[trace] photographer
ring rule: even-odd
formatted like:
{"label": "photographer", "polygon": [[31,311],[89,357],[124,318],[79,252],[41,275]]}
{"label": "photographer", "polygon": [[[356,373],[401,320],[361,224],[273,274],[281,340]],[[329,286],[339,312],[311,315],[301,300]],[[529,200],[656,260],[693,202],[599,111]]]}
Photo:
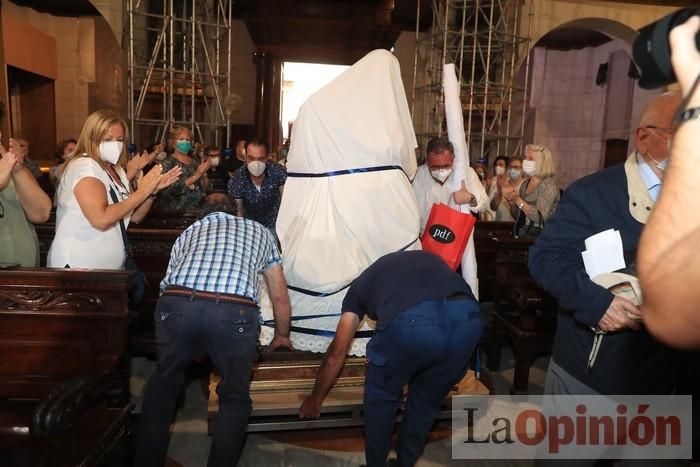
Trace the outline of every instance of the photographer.
{"label": "photographer", "polygon": [[700,109],[700,90],[696,84],[700,71],[700,56],[696,44],[696,35],[700,29],[700,17],[693,16],[683,24],[672,29],[670,34],[671,62],[681,88],[687,99],[687,104],[679,110],[683,112],[673,141],[670,162],[665,174],[662,192],[641,239],[637,266],[643,292],[643,319],[650,332],[663,341],[677,347],[688,348],[700,347],[700,262],[700,199],[698,190],[700,170],[696,162],[700,160]]}

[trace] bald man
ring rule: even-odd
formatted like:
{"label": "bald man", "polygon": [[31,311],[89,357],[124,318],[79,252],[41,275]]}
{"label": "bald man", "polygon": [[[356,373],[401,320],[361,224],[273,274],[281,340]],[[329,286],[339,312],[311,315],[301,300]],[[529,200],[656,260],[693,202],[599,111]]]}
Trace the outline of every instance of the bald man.
{"label": "bald man", "polygon": [[594,283],[586,272],[581,255],[586,239],[609,228],[620,231],[627,266],[632,268],[640,236],[659,195],[669,154],[670,141],[674,133],[673,116],[681,101],[680,94],[668,93],[654,98],[643,111],[635,135],[636,150],[630,154],[625,163],[585,177],[570,185],[554,214],[530,251],[529,268],[536,281],[558,300],[560,308],[551,360],[545,387],[545,394],[672,394],[677,369],[673,351],[653,338],[641,322],[641,310],[631,302]]}

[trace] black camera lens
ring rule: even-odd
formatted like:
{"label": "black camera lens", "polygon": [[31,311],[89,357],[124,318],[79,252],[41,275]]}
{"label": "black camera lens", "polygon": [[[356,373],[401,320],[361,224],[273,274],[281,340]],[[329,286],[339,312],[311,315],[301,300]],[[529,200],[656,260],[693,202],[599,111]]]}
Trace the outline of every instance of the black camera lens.
{"label": "black camera lens", "polygon": [[[673,83],[676,79],[671,63],[671,55],[669,39],[670,31],[676,26],[683,23],[693,15],[700,15],[700,8],[685,8],[670,14],[659,20],[640,29],[639,34],[633,45],[633,57],[642,74],[638,85],[645,89],[652,89]],[[700,32],[696,37],[696,46],[700,51]]]}

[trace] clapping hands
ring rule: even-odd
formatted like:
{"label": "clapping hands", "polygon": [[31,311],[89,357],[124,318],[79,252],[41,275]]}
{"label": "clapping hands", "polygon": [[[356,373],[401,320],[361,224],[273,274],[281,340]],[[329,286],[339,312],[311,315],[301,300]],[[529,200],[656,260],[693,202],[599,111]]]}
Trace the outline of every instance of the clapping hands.
{"label": "clapping hands", "polygon": [[12,175],[13,170],[17,162],[17,157],[14,153],[5,151],[4,147],[0,146],[0,150],[3,154],[0,160],[0,190],[4,189],[7,186]]}

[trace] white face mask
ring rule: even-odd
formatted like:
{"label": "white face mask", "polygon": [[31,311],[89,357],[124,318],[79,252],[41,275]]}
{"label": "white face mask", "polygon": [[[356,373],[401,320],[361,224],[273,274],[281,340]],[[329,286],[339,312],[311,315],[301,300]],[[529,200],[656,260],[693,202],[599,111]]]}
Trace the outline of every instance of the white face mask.
{"label": "white face mask", "polygon": [[104,141],[99,144],[99,150],[101,159],[112,164],[116,164],[120,158],[124,143],[121,141]]}
{"label": "white face mask", "polygon": [[531,176],[535,175],[536,171],[536,162],[531,160],[524,160],[522,163],[522,167],[523,171],[526,175]]}
{"label": "white face mask", "polygon": [[441,169],[431,170],[430,172],[432,177],[438,181],[442,184],[444,184],[447,179],[450,175],[453,169],[449,168],[443,168]]}
{"label": "white face mask", "polygon": [[156,155],[156,159],[160,161],[165,160],[167,157],[167,153],[163,151],[161,151]]}
{"label": "white face mask", "polygon": [[512,168],[513,169],[510,169],[508,174],[511,179],[516,180],[520,178],[521,176],[521,170]]}
{"label": "white face mask", "polygon": [[[668,155],[671,151],[672,139],[666,139],[667,152],[667,156],[662,160],[658,161],[654,158],[647,152],[647,156],[655,163],[657,168],[662,171],[665,171],[668,165]],[[662,139],[656,132],[654,132],[652,128],[648,128],[657,138]]]}
{"label": "white face mask", "polygon": [[254,176],[258,177],[262,175],[265,170],[266,166],[265,162],[259,161],[251,161],[247,163],[247,167],[250,173]]}
{"label": "white face mask", "polygon": [[495,174],[498,176],[504,175],[506,170],[505,167],[500,166],[496,166],[495,169]]}
{"label": "white face mask", "polygon": [[210,159],[211,163],[211,167],[216,167],[219,165],[220,161],[220,157],[216,156],[218,157],[211,157]]}

